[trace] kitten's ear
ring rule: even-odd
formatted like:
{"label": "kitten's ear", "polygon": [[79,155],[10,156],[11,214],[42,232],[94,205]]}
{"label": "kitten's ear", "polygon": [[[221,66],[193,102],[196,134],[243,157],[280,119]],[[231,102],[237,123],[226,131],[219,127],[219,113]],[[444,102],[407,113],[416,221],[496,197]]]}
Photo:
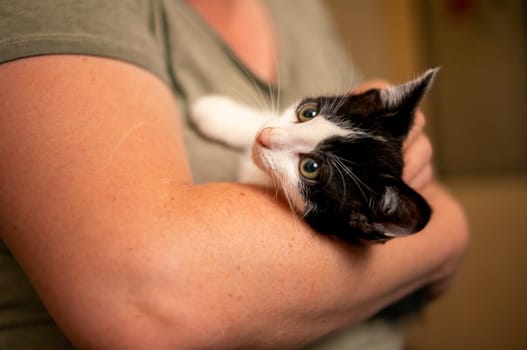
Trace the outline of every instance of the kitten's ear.
{"label": "kitten's ear", "polygon": [[413,111],[417,106],[427,91],[431,86],[436,75],[440,68],[434,68],[428,70],[417,78],[402,84],[388,87],[380,90],[380,98],[383,105],[387,110],[398,110]]}
{"label": "kitten's ear", "polygon": [[418,232],[427,224],[431,216],[431,209],[425,199],[401,180],[394,180],[394,182],[385,188],[385,191],[379,200],[374,203],[375,208],[370,208],[374,214],[374,220],[377,227],[381,227],[384,235],[389,239],[409,235]]}
{"label": "kitten's ear", "polygon": [[394,137],[399,138],[405,138],[413,124],[415,110],[426,92],[430,87],[439,68],[429,70],[419,77],[403,84],[389,87],[384,89],[378,90],[378,97],[380,101],[380,119],[388,132]]}

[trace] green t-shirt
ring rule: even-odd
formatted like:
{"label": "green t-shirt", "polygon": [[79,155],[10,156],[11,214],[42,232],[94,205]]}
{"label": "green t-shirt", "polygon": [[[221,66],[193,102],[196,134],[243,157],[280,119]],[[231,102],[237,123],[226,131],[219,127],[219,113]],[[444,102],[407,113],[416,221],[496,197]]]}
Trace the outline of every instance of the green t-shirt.
{"label": "green t-shirt", "polygon": [[[195,182],[234,181],[239,152],[202,137],[196,132],[188,118],[188,106],[198,97],[208,94],[224,94],[242,102],[257,106],[279,101],[281,108],[302,96],[344,91],[352,86],[352,72],[333,32],[325,11],[317,2],[309,0],[267,0],[277,38],[278,85],[268,85],[252,74],[236,57],[211,29],[184,1],[170,0],[89,0],[84,1],[52,0],[41,1],[27,0],[0,1],[0,63],[31,56],[53,54],[82,54],[108,57],[129,62],[150,71],[164,81],[171,89],[184,118],[184,137]],[[44,308],[8,249],[0,241],[0,349],[67,349],[71,347]],[[357,327],[344,345],[333,349],[393,349],[397,346],[379,346],[379,344],[398,344],[399,338],[388,328],[378,322],[374,325]]]}

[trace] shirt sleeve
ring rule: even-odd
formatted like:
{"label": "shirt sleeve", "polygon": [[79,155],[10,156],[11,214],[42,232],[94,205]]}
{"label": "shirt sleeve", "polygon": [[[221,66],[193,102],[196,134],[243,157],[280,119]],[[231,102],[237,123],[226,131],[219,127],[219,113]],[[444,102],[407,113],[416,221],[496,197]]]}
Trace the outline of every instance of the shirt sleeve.
{"label": "shirt sleeve", "polygon": [[123,60],[140,66],[152,72],[166,82],[170,81],[165,58],[163,18],[162,3],[154,0],[86,0],[81,1],[61,0],[36,1],[32,0],[0,0],[0,63],[31,56],[53,54],[80,54],[101,56]]}

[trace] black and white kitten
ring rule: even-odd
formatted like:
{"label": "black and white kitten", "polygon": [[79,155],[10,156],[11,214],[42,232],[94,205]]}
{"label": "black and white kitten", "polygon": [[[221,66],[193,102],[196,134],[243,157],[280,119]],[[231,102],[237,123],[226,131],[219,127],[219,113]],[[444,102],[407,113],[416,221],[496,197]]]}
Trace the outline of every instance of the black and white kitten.
{"label": "black and white kitten", "polygon": [[199,99],[192,107],[192,118],[196,126],[204,135],[233,147],[241,148],[248,151],[240,166],[239,180],[246,183],[269,184],[271,179],[278,184],[294,208],[317,232],[333,235],[352,242],[365,241],[383,242],[395,237],[400,237],[418,232],[428,223],[432,210],[423,197],[403,182],[401,177],[403,166],[402,145],[413,123],[415,110],[431,84],[438,69],[431,69],[416,79],[403,84],[382,89],[372,89],[362,93],[337,96],[323,96],[305,99],[287,109],[280,115],[267,111],[253,109],[221,96],[210,96]]}

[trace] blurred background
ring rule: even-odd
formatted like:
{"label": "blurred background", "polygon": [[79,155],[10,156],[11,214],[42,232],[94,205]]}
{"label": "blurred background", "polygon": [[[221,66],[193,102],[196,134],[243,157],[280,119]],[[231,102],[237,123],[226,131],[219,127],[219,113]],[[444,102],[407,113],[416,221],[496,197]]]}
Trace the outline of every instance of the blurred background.
{"label": "blurred background", "polygon": [[435,146],[435,160],[439,175],[464,206],[471,226],[471,245],[455,285],[447,294],[430,305],[422,316],[408,325],[410,338],[407,350],[486,349],[527,349],[527,243],[522,239],[527,237],[527,0],[325,0],[336,19],[337,28],[352,56],[353,62],[367,78],[382,77],[394,82],[399,82],[415,76],[429,67],[442,66],[435,84],[424,106],[428,119],[428,129]]}

